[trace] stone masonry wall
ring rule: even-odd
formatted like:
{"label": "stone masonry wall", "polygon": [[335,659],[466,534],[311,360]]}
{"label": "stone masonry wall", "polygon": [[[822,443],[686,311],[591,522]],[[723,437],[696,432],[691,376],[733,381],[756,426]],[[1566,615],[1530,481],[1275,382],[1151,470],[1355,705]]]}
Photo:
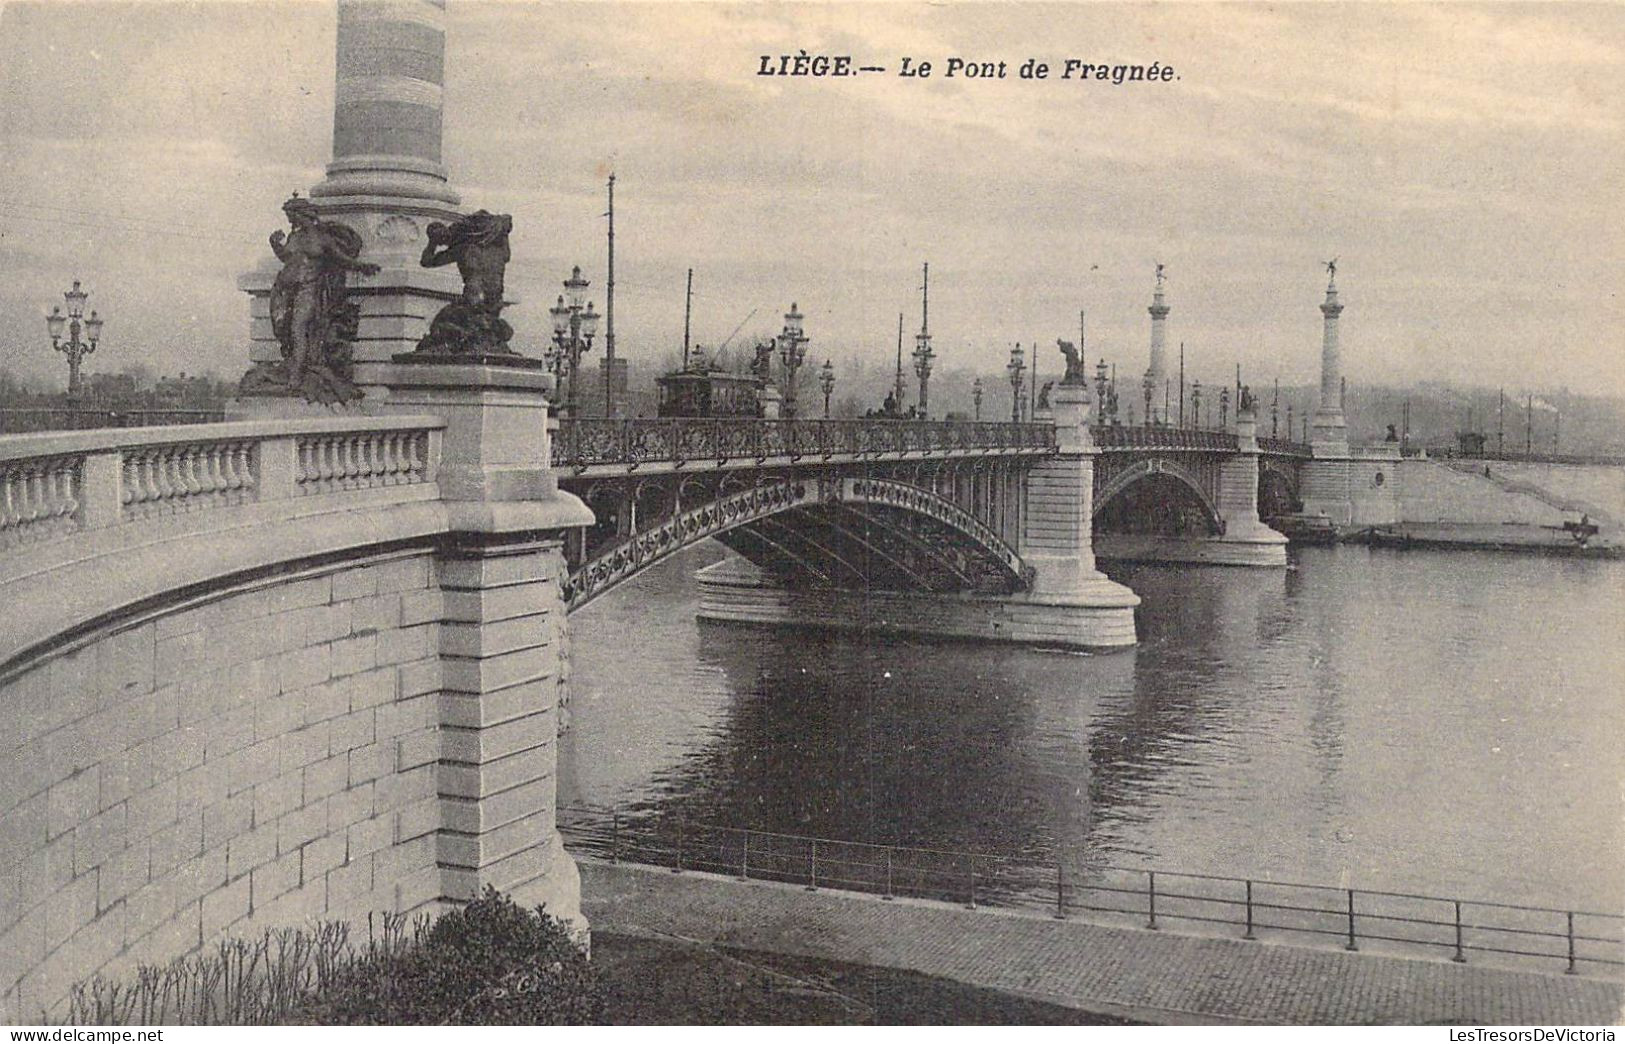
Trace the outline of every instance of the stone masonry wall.
{"label": "stone masonry wall", "polygon": [[1560,525],[1572,515],[1531,495],[1508,491],[1482,475],[1461,472],[1434,461],[1412,459],[1403,461],[1398,470],[1400,481],[1398,493],[1400,521],[1421,523],[1438,522],[1489,524]]}
{"label": "stone masonry wall", "polygon": [[166,961],[226,934],[256,934],[261,927],[323,917],[355,919],[375,910],[411,911],[443,894],[436,864],[439,652],[443,607],[432,555],[426,550],[251,585],[97,634],[0,681],[0,1022],[59,1016],[70,984],[99,970],[117,975],[142,960]]}

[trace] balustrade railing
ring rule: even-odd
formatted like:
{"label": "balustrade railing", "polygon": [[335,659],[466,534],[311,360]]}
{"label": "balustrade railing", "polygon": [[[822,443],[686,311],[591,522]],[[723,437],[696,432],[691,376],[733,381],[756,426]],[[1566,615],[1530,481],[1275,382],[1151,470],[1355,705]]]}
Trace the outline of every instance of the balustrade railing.
{"label": "balustrade railing", "polygon": [[256,502],[433,482],[442,420],[426,417],[250,422],[133,430],[119,429],[0,437],[0,549],[128,522]]}
{"label": "balustrade railing", "polygon": [[428,431],[396,429],[302,436],[297,439],[295,484],[298,495],[305,496],[331,492],[409,484],[425,481],[428,467]]}
{"label": "balustrade railing", "polygon": [[552,440],[552,464],[559,468],[614,464],[726,462],[744,459],[763,461],[775,458],[819,458],[936,452],[1043,451],[1056,446],[1052,425],[985,422],[909,421],[868,419],[796,420],[673,418],[617,420],[587,418],[561,423]]}
{"label": "balustrade railing", "polygon": [[1330,941],[1352,951],[1367,943],[1446,955],[1460,963],[1486,956],[1534,962],[1534,966],[1619,975],[1625,966],[1625,915],[1587,911],[1090,863],[1077,867],[992,854],[866,843],[717,825],[644,810],[566,806],[559,813],[559,830],[572,850],[610,860],[769,881],[895,897],[1030,910],[1062,918],[1084,913],[1155,928],[1174,922],[1222,929],[1249,940],[1265,936]]}
{"label": "balustrade railing", "polygon": [[0,463],[0,550],[68,532],[75,528],[79,509],[82,478],[82,459],[73,455],[52,455]]}

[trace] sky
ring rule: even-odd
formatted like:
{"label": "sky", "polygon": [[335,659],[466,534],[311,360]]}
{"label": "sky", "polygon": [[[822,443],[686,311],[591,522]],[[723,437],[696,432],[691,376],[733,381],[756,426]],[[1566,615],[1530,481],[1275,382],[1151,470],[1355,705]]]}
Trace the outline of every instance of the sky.
{"label": "sky", "polygon": [[[519,350],[540,355],[559,283],[579,263],[603,311],[605,176],[616,172],[617,348],[653,365],[681,347],[685,269],[694,268],[693,338],[708,345],[772,335],[793,300],[805,314],[809,361],[890,360],[902,311],[907,338],[920,328],[921,262],[931,262],[930,322],[940,367],[999,370],[1013,343],[1044,343],[1044,367],[1060,370],[1055,337],[1076,338],[1079,310],[1087,311],[1087,351],[1138,374],[1147,363],[1154,264],[1167,265],[1170,351],[1183,342],[1191,376],[1224,381],[1239,361],[1250,384],[1317,380],[1326,259],[1338,257],[1344,372],[1351,385],[1428,380],[1625,395],[1625,208],[1618,203],[1625,172],[1625,5],[842,3],[545,3],[451,0],[448,16],[444,162],[466,206],[515,215],[508,283]],[[239,373],[247,367],[248,303],[235,278],[263,263],[284,199],[321,181],[331,147],[335,6],[321,0],[188,3],[0,2],[0,368],[61,382],[67,367],[49,347],[43,316],[77,278],[107,322],[89,369]],[[804,50],[886,68],[886,73],[842,79],[759,77],[759,58]],[[1119,85],[1059,79],[1065,60],[1172,65],[1176,81]],[[943,76],[951,57],[1008,63],[1005,80]],[[935,65],[930,79],[897,76],[903,57]],[[1027,57],[1053,66],[1043,82],[1017,78]]]}

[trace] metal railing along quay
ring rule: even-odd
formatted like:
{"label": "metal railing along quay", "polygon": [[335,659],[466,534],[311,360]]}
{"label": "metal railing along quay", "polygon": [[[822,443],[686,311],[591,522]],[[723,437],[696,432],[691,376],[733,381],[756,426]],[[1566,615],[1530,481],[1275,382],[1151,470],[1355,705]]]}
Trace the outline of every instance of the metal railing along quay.
{"label": "metal railing along quay", "polygon": [[1334,942],[1351,951],[1371,942],[1417,947],[1464,964],[1479,954],[1529,960],[1573,974],[1583,971],[1617,976],[1625,963],[1625,915],[1384,891],[1097,864],[1081,868],[1000,855],[848,841],[718,825],[640,811],[568,806],[559,809],[559,830],[572,850],[617,862],[666,867],[675,872],[695,871],[874,895],[1043,912],[1061,920],[1079,914],[1122,916],[1153,930],[1172,923],[1227,927],[1242,939],[1309,937]]}

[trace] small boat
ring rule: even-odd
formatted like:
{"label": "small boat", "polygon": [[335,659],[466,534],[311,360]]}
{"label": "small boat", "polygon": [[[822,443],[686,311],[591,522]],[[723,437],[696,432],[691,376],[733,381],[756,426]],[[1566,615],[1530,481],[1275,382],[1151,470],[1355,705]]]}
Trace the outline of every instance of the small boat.
{"label": "small boat", "polygon": [[1316,513],[1297,512],[1272,516],[1264,520],[1266,525],[1287,537],[1290,543],[1325,545],[1336,543],[1339,538],[1338,528],[1327,515]]}

